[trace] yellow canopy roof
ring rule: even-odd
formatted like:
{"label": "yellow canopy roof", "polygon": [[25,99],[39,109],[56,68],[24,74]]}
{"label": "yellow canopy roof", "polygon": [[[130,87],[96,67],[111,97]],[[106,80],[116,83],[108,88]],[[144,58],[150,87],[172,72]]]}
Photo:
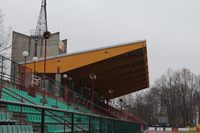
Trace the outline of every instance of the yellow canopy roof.
{"label": "yellow canopy roof", "polygon": [[[64,55],[53,57],[48,58],[46,62],[46,73],[57,73],[58,67],[61,73],[66,73],[70,75],[73,79],[78,85],[81,78],[87,86],[91,86],[91,81],[88,76],[91,72],[97,75],[97,79],[95,81],[95,90],[99,92],[108,98],[114,98],[120,96],[139,90],[149,87],[148,69],[147,56],[146,45],[146,41],[138,41],[140,42],[135,42],[116,46],[83,52],[74,54]],[[36,71],[40,73],[44,73],[44,63],[43,59],[36,62]],[[32,69],[34,65],[33,62],[28,62],[27,66]],[[113,90],[112,97],[108,92],[109,88]]]}

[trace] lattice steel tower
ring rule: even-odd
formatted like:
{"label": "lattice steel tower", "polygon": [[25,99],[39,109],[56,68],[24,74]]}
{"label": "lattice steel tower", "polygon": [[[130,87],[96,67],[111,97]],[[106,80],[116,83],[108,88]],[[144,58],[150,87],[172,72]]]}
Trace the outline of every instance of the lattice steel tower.
{"label": "lattice steel tower", "polygon": [[40,12],[38,19],[37,24],[35,31],[35,34],[38,36],[42,36],[45,31],[48,31],[47,23],[47,19],[46,4],[46,0],[42,0]]}
{"label": "lattice steel tower", "polygon": [[35,54],[33,55],[37,56],[37,46],[40,39],[41,41],[39,42],[42,42],[43,38],[43,33],[46,31],[48,31],[47,21],[47,17],[46,4],[46,0],[42,0],[40,12],[37,23],[36,28],[37,29],[31,30],[30,36],[34,38],[35,38]]}

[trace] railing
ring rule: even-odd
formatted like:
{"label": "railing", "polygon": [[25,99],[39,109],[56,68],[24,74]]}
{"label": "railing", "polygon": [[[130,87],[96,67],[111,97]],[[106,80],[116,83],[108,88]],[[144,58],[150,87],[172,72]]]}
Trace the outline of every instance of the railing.
{"label": "railing", "polygon": [[[12,76],[4,73],[2,74],[0,71],[0,76],[3,75],[4,83],[8,84],[7,85],[7,86],[15,88],[20,90],[21,88],[19,87],[23,86],[23,84],[19,84],[20,80],[20,79],[15,78],[17,77],[10,77]],[[87,113],[85,112],[82,110],[80,110],[82,109],[76,106],[72,105],[71,106],[71,107],[84,113]],[[41,87],[40,89],[37,85],[36,88],[37,92],[39,92],[42,96],[43,91],[42,93]],[[31,91],[29,90],[34,88],[26,88],[23,90],[29,92],[30,95],[32,96],[30,93],[29,91]],[[54,99],[58,102],[58,100],[61,98],[53,96]],[[47,93],[46,95],[46,99],[49,95],[50,96],[52,97],[51,93]],[[15,79],[15,82],[12,82],[11,79]],[[60,100],[60,102],[62,101],[64,100]],[[56,104],[55,107],[57,106]]]}
{"label": "railing", "polygon": [[[84,132],[93,133],[139,133],[141,130],[141,125],[140,123],[136,123],[129,121],[125,121],[112,118],[96,116],[97,115],[91,115],[80,113],[75,113],[73,112],[56,109],[49,108],[41,106],[33,105],[22,103],[0,100],[0,102],[1,106],[6,108],[13,107],[18,107],[23,108],[24,111],[23,118],[25,124],[32,124],[34,129],[34,132],[42,132],[40,133],[49,132],[61,132],[65,133],[69,132],[73,133],[78,132],[82,132],[76,127],[82,127],[84,130]],[[50,116],[59,119],[60,119],[61,116],[64,120],[59,123],[51,119],[49,119]],[[31,112],[31,113],[27,111],[27,112],[24,110],[38,110],[40,111]],[[58,115],[57,116],[47,113],[49,112],[53,112]],[[18,115],[15,113],[12,114],[15,115],[15,119],[17,120]],[[67,125],[65,120],[69,121]],[[34,120],[39,117],[39,120]]]}
{"label": "railing", "polygon": [[[2,97],[2,93],[4,93],[8,95],[16,100],[17,100],[21,103],[25,103],[28,102],[30,104],[37,105],[37,104],[30,100],[25,97],[22,96],[13,91],[6,87],[0,84],[0,98]],[[63,120],[64,121],[66,122],[64,123],[66,127],[67,126],[68,128],[70,121],[66,120],[60,116],[55,113],[48,110],[46,111],[49,115],[48,116],[52,119],[58,124],[61,124]],[[82,127],[75,125],[76,128],[75,131],[85,131]],[[20,107],[19,124],[23,123],[22,122],[21,120],[22,118],[21,119],[22,115],[22,108]],[[36,111],[42,112],[40,110],[36,109]],[[2,90],[4,89],[8,91],[6,91]]]}
{"label": "railing", "polygon": [[[1,73],[0,78],[1,76],[1,81],[7,76],[9,82],[10,82],[14,85],[19,89],[22,89],[28,91],[30,90],[28,88],[31,86],[32,82],[32,70],[11,60],[10,59],[0,55],[0,64],[1,68],[0,73]],[[125,119],[135,121],[142,121],[131,114],[128,113],[117,109],[109,105],[104,104],[105,108],[102,107],[94,103],[88,99],[87,99],[81,94],[77,92],[76,92],[70,88],[68,88],[68,93],[70,97],[66,102],[70,103],[70,98],[71,100],[71,102],[75,102],[82,105],[87,107],[87,108],[91,109],[95,112],[97,112],[105,115],[110,116],[121,119]],[[64,99],[63,94],[62,96],[64,88],[66,87],[59,82],[58,82],[46,76],[46,78],[49,83],[46,87],[48,91],[44,93],[48,93],[47,94],[47,95],[52,96],[57,99],[63,101]],[[34,75],[38,75],[37,76],[40,80],[39,84],[33,87],[38,91],[44,94],[43,85],[44,82],[42,81],[43,77],[41,74],[37,74],[37,72],[34,72]],[[6,69],[6,68],[9,63],[11,66],[11,75],[9,75]],[[55,95],[55,89],[56,87],[59,91],[59,95]],[[81,110],[78,106],[75,106],[72,104],[76,109]],[[79,102],[82,101],[84,102]]]}
{"label": "railing", "polygon": [[[19,89],[20,90],[22,90],[21,87],[24,86],[23,83],[20,82],[21,80],[15,77],[13,77],[10,75],[5,73],[1,73],[0,71],[0,76],[2,76],[4,80],[3,80],[8,86]],[[82,100],[87,101],[87,102],[89,105],[90,107],[93,103],[91,101],[84,99],[86,98],[80,97],[80,99],[79,99],[76,97],[80,95],[79,94],[75,92],[74,92],[70,94],[72,95],[71,98],[73,99],[70,99],[74,102],[76,102]],[[55,99],[60,101],[61,102],[64,100],[59,98],[61,97],[58,97],[49,92],[49,94],[47,91],[46,96],[47,97],[49,96],[54,98]],[[105,115],[105,111],[107,115],[109,112],[103,108],[99,106],[95,105],[93,106],[97,109],[99,110],[97,111],[104,111],[104,115]],[[73,104],[70,105],[70,106],[77,110],[78,110],[84,113],[88,113],[84,111],[80,108],[81,107],[76,106]],[[30,89],[34,89],[32,88],[23,88],[23,91],[27,91],[29,94]],[[35,87],[37,87],[37,91],[41,93],[42,96],[42,92],[43,93],[41,88],[37,86]],[[15,82],[11,81],[11,79],[14,79]]]}
{"label": "railing", "polygon": [[[142,120],[132,114],[125,111],[120,110],[113,107],[109,105],[105,104],[104,105],[105,108],[101,107],[100,105],[96,104],[91,101],[87,99],[79,93],[74,91],[71,89],[67,90],[69,91],[70,97],[73,100],[70,102],[75,102],[79,104],[81,104],[84,106],[86,106],[79,101],[83,101],[83,103],[88,103],[87,104],[87,106],[90,110],[92,106],[92,110],[103,114],[104,115],[111,116],[117,118],[126,120],[130,120],[139,122],[143,122]],[[48,77],[45,79],[48,79],[49,82],[54,85],[56,84],[59,85],[60,89],[60,90],[64,90],[65,88],[65,86],[64,86],[58,82]],[[63,96],[61,94],[58,98],[57,96],[58,99]],[[51,96],[51,94],[55,94],[54,92],[53,93],[49,93]],[[62,92],[59,93],[62,94]]]}

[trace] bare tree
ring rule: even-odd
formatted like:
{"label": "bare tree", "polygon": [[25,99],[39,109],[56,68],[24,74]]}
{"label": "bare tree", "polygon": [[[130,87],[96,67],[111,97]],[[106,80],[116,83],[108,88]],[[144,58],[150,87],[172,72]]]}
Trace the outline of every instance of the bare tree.
{"label": "bare tree", "polygon": [[177,96],[177,91],[175,88],[174,90],[175,86],[173,79],[174,81],[174,71],[171,69],[169,69],[166,73],[161,76],[160,79],[156,81],[154,87],[157,91],[157,92],[159,99],[160,102],[159,105],[160,108],[159,109],[158,115],[163,115],[167,114],[168,118],[170,123],[173,124],[177,123],[176,116],[178,120],[179,111],[178,113],[179,107],[179,98]]}
{"label": "bare tree", "polygon": [[166,108],[167,115],[171,124],[181,123],[184,125],[188,125],[192,124],[194,114],[194,110],[195,102],[194,95],[198,88],[199,87],[198,80],[197,76],[195,75],[188,69],[182,68],[184,69],[174,71],[172,70],[168,70],[168,72],[162,76],[159,80],[155,82],[155,89],[156,87],[158,91],[159,89],[160,101],[160,105],[161,109]]}
{"label": "bare tree", "polygon": [[132,102],[133,110],[132,110],[134,113],[135,114],[142,119],[151,124],[155,123],[156,121],[155,114],[156,116],[157,108],[157,103],[156,98],[154,93],[150,91],[145,92],[136,94],[135,100],[133,101]]}
{"label": "bare tree", "polygon": [[4,22],[3,24],[4,17],[1,11],[0,9],[0,55],[9,56],[5,54],[8,54],[10,47],[11,49],[11,44],[9,44],[10,36],[10,32],[6,32],[5,29]]}
{"label": "bare tree", "polygon": [[130,112],[134,115],[140,118],[148,123],[153,124],[153,123],[157,123],[156,117],[157,111],[158,100],[157,95],[155,91],[155,89],[149,89],[151,90],[140,92],[138,92],[133,95],[134,94],[127,95],[117,99],[118,104],[121,107],[125,110]]}
{"label": "bare tree", "polygon": [[159,116],[169,117],[168,118],[168,120],[171,125],[181,124],[182,125],[189,125],[193,124],[196,112],[200,110],[200,75],[196,75],[189,70],[189,69],[184,68],[180,70],[176,70],[170,69],[164,74],[154,83],[153,87],[146,91],[141,93],[136,93],[134,99],[132,95],[126,96],[126,99],[123,99],[124,103],[130,105],[131,105],[132,109],[131,111],[136,115],[150,124],[156,124],[158,121]]}

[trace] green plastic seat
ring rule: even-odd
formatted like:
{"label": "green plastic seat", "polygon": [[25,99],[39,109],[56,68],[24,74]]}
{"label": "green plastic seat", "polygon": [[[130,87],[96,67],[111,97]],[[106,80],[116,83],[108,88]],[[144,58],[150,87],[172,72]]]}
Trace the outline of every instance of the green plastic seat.
{"label": "green plastic seat", "polygon": [[[64,125],[47,125],[47,129],[48,133],[63,133],[64,131]],[[67,133],[71,132],[71,129],[69,127],[65,126],[65,132]]]}
{"label": "green plastic seat", "polygon": [[3,133],[3,126],[0,126],[0,133]]}
{"label": "green plastic seat", "polygon": [[11,120],[10,114],[8,113],[0,113],[0,121],[3,122],[10,122]]}
{"label": "green plastic seat", "polygon": [[18,131],[18,129],[16,125],[12,127],[13,131],[13,133],[18,133],[17,129]]}
{"label": "green plastic seat", "polygon": [[22,133],[27,133],[26,130],[26,126],[22,125],[21,127]]}
{"label": "green plastic seat", "polygon": [[2,121],[8,121],[7,114],[6,113],[2,113],[1,116]]}
{"label": "green plastic seat", "polygon": [[21,126],[17,125],[19,126],[15,126],[17,127],[17,131],[18,133],[22,133],[22,129]]}
{"label": "green plastic seat", "polygon": [[8,133],[13,133],[13,129],[12,126],[8,125],[7,126]]}
{"label": "green plastic seat", "polygon": [[30,125],[26,125],[26,132],[29,133],[33,133],[33,127]]}
{"label": "green plastic seat", "polygon": [[6,127],[5,124],[2,128],[2,132],[5,133],[9,132],[8,131],[7,125]]}
{"label": "green plastic seat", "polygon": [[33,129],[31,125],[0,125],[0,133],[33,133]]}

